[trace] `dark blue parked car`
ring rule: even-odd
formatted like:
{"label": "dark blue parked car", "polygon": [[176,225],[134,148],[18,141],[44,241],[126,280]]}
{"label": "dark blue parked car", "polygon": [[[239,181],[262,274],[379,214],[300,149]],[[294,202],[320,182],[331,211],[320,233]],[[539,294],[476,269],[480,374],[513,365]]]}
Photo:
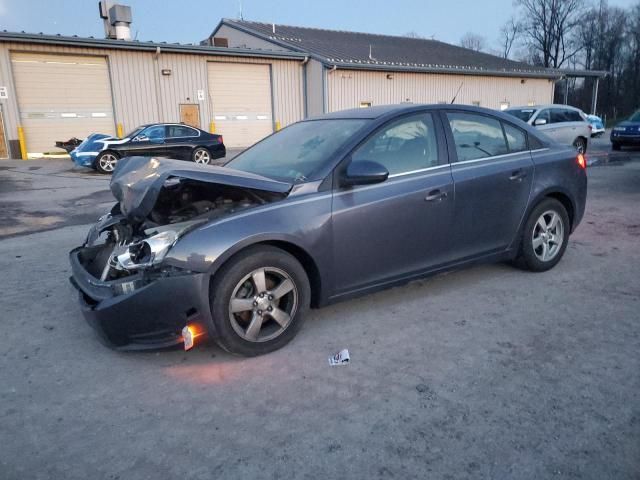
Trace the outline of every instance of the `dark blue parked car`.
{"label": "dark blue parked car", "polygon": [[[138,349],[179,344],[191,349],[194,338],[209,336],[229,352],[255,356],[281,347],[293,338],[302,325],[307,309],[378,290],[424,276],[476,263],[510,260],[537,273],[551,269],[561,260],[571,235],[583,217],[587,191],[586,159],[571,146],[560,145],[515,117],[486,109],[453,105],[401,105],[349,110],[295,123],[254,145],[222,167],[133,157],[117,167],[110,185],[118,204],[91,229],[83,245],[71,251],[72,282],[79,291],[83,314],[107,343],[120,349]],[[541,316],[555,314],[542,305]],[[531,282],[544,282],[544,277],[531,278]]]}
{"label": "dark blue parked car", "polygon": [[638,110],[626,120],[615,126],[612,130],[610,138],[613,150],[620,150],[622,146],[640,146],[640,110]]}

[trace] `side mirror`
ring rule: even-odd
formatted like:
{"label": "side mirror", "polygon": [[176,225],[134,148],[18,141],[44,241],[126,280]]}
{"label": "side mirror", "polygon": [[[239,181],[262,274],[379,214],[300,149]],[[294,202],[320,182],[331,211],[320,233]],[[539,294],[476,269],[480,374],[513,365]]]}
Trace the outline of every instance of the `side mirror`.
{"label": "side mirror", "polygon": [[547,124],[547,120],[542,118],[538,118],[534,121],[534,125],[538,126],[539,125],[545,125]]}
{"label": "side mirror", "polygon": [[343,185],[349,186],[374,184],[383,182],[388,178],[389,174],[388,170],[382,165],[376,162],[364,160],[351,162],[348,166],[342,180]]}
{"label": "side mirror", "polygon": [[136,142],[145,141],[149,139],[144,135],[138,135],[131,140],[134,142]]}

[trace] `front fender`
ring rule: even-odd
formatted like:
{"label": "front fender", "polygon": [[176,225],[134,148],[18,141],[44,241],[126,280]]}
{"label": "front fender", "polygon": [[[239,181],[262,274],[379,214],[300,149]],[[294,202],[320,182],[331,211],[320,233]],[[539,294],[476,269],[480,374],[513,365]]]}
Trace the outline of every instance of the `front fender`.
{"label": "front fender", "polygon": [[323,283],[328,277],[332,260],[331,207],[331,193],[314,193],[298,198],[289,198],[230,216],[202,226],[188,233],[176,243],[166,256],[163,263],[180,268],[202,273],[215,274],[230,257],[252,245],[268,242],[285,242],[306,253],[315,263]]}

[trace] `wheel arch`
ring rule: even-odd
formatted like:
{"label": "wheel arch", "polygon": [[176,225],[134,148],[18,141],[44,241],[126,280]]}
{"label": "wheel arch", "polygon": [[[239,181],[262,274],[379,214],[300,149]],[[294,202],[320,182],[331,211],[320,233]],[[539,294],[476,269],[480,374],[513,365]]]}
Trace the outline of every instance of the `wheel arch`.
{"label": "wheel arch", "polygon": [[316,261],[308,251],[297,243],[288,238],[256,238],[249,241],[242,242],[229,249],[214,262],[210,271],[212,275],[210,282],[211,283],[222,267],[238,255],[250,248],[258,246],[269,246],[277,248],[286,252],[296,258],[306,272],[309,281],[311,293],[311,307],[317,307],[324,303],[324,293],[323,288],[324,284],[320,270]]}
{"label": "wheel arch", "polygon": [[530,204],[523,221],[523,227],[532,210],[542,201],[548,198],[552,198],[560,202],[565,208],[569,217],[571,229],[573,231],[575,221],[576,205],[570,193],[561,188],[550,188],[539,192]]}

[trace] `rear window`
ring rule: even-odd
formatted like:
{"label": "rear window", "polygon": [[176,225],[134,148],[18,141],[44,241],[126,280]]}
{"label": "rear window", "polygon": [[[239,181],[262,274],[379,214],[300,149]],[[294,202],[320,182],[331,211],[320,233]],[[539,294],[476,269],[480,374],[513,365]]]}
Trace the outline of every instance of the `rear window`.
{"label": "rear window", "polygon": [[535,112],[535,109],[507,109],[509,110],[505,110],[505,113],[509,114],[525,122],[528,122],[529,120]]}

